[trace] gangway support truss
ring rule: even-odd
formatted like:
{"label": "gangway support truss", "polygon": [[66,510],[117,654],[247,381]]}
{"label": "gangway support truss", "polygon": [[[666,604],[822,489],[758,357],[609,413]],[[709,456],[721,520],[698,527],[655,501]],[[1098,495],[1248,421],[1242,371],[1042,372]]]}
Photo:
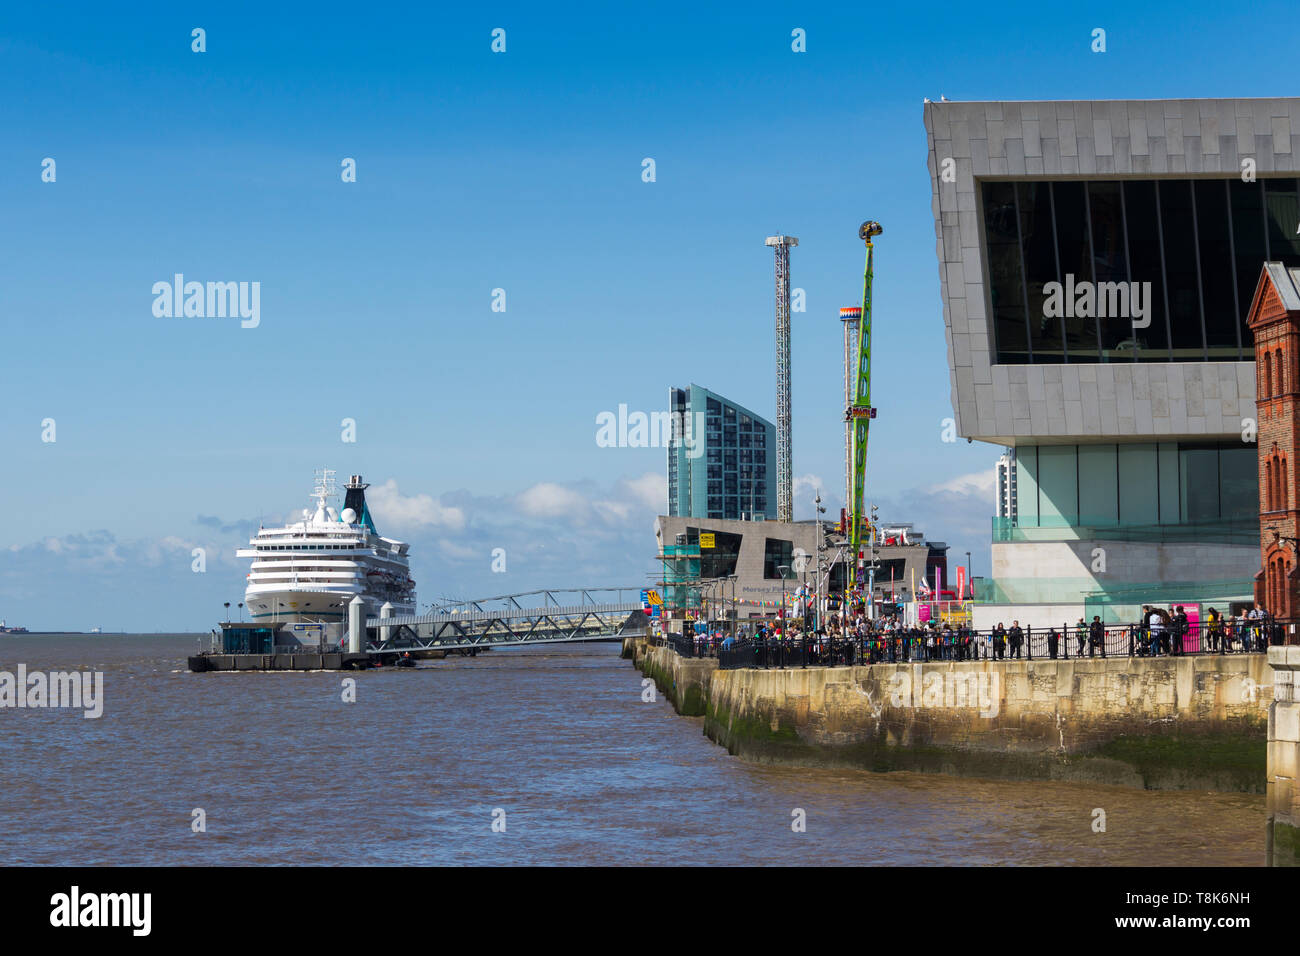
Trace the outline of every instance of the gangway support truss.
{"label": "gangway support truss", "polygon": [[457,650],[489,647],[613,640],[647,633],[649,620],[643,609],[639,588],[580,588],[576,589],[547,589],[466,601],[440,602],[432,613],[385,618],[371,617],[366,620],[367,631],[390,628],[388,640],[372,640],[366,648],[371,654],[385,654],[403,650]]}

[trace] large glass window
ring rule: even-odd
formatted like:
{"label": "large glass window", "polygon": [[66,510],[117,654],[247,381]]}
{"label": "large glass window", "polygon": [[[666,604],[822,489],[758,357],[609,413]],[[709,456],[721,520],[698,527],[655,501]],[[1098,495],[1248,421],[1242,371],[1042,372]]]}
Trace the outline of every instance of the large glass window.
{"label": "large glass window", "polygon": [[764,567],[764,579],[781,579],[783,575],[778,568],[783,567],[787,568],[786,575],[791,575],[793,551],[793,542],[789,540],[770,538],[765,538]]}
{"label": "large glass window", "polygon": [[1202,321],[1192,182],[1164,180],[1159,183],[1159,195],[1165,254],[1165,271],[1169,295],[1170,323],[1174,360],[1179,361],[1204,360]]}
{"label": "large glass window", "polygon": [[1096,301],[1102,341],[1102,354],[1107,361],[1132,361],[1134,357],[1134,333],[1128,291],[1129,272],[1124,223],[1124,212],[1121,183],[1117,182],[1094,182],[1087,185],[1094,278],[1098,284]]}
{"label": "large glass window", "polygon": [[1164,275],[1164,252],[1157,206],[1155,182],[1149,181],[1127,181],[1123,186],[1131,281],[1138,282],[1146,314],[1141,321],[1150,321],[1144,328],[1133,328],[1135,358],[1139,361],[1169,361],[1169,344]]}
{"label": "large glass window", "polygon": [[1040,521],[1045,527],[1060,527],[1077,524],[1079,516],[1078,489],[1077,445],[1045,445],[1038,448],[1038,474]]}
{"label": "large glass window", "polygon": [[1235,269],[1231,248],[1227,183],[1216,180],[1199,180],[1194,183],[1202,299],[1204,308],[1206,339],[1209,359],[1234,361],[1240,358],[1237,298],[1233,273]]}
{"label": "large glass window", "polygon": [[[1056,226],[1056,236],[1061,281],[1075,285],[1094,281],[1088,224],[1086,185],[1082,182],[1072,181],[1052,184]],[[1065,327],[1067,361],[1097,361],[1099,345],[1096,315],[1079,315],[1077,309],[1068,307],[1064,321]]]}
{"label": "large glass window", "polygon": [[1059,274],[1055,244],[1050,183],[1018,183],[1017,197],[1020,213],[1021,237],[1031,348],[1037,362],[1061,362],[1064,358],[1063,333],[1065,320],[1058,316],[1047,316],[1045,306],[1047,284],[1057,280]]}
{"label": "large glass window", "polygon": [[[712,532],[707,527],[701,530],[714,535],[715,545],[712,549],[701,547],[700,553],[701,561],[701,578],[716,578],[734,574],[744,535],[721,532]],[[698,544],[698,534],[701,529],[688,527],[688,543]],[[689,537],[694,532],[695,538]]]}
{"label": "large glass window", "polygon": [[1219,473],[1219,453],[1216,445],[1182,444],[1179,449],[1180,519],[1183,523],[1212,521],[1219,517],[1220,478]]}
{"label": "large glass window", "polygon": [[1221,447],[1220,452],[1220,508],[1222,517],[1236,521],[1256,521],[1259,513],[1258,451],[1255,447],[1243,445],[1239,447]]}
{"label": "large glass window", "polygon": [[[1300,183],[1294,178],[1269,178],[1246,184],[1235,177],[1211,179],[982,182],[987,277],[996,362],[1033,363],[1145,361],[1235,361],[1250,358],[1254,342],[1244,322],[1265,259],[1300,266]],[[1061,283],[1060,316],[1046,316],[1049,283]],[[1082,283],[1093,283],[1090,303]],[[1133,320],[1150,319],[1135,329]]]}
{"label": "large glass window", "polygon": [[1049,529],[1200,525],[1220,524],[1244,530],[1255,522],[1259,509],[1256,448],[1237,442],[1166,442],[1156,443],[1023,446],[1017,449],[1018,511],[1017,526]]}
{"label": "large glass window", "polygon": [[1139,444],[1123,444],[1118,446],[1118,493],[1121,524],[1134,526],[1139,525],[1154,525],[1159,523],[1159,505],[1157,479],[1157,445],[1143,443]]}
{"label": "large glass window", "polygon": [[984,183],[984,208],[989,268],[989,289],[992,302],[992,315],[1000,361],[1007,363],[1024,363],[1030,361],[1027,335],[1024,290],[1016,210],[1015,184],[1006,182]]}
{"label": "large glass window", "polygon": [[1300,224],[1300,205],[1298,201],[1296,179],[1271,179],[1264,182],[1267,219],[1267,231],[1268,253],[1271,259],[1280,260],[1290,265],[1300,262],[1300,237],[1297,233],[1297,228]]}
{"label": "large glass window", "polygon": [[1078,446],[1078,473],[1079,523],[1084,526],[1101,527],[1116,524],[1118,520],[1117,446],[1113,444]]}
{"label": "large glass window", "polygon": [[[1235,179],[1228,182],[1232,223],[1232,232],[1238,302],[1243,317],[1249,308],[1261,274],[1263,262],[1267,259],[1265,214],[1264,209],[1264,181],[1248,183]],[[1249,345],[1251,340],[1249,331],[1243,327],[1243,341]]]}

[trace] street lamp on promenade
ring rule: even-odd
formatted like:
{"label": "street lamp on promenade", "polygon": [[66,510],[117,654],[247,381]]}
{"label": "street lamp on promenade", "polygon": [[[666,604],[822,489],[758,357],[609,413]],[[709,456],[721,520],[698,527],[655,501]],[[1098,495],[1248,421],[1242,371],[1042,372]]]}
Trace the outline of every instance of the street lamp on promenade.
{"label": "street lamp on promenade", "polygon": [[738,608],[735,590],[738,574],[732,573],[726,577],[731,585],[731,623],[730,632],[732,637],[735,638],[737,632],[738,618]]}
{"label": "street lamp on promenade", "polygon": [[783,640],[787,637],[788,623],[788,617],[786,613],[786,578],[790,570],[790,566],[786,565],[779,565],[777,569],[781,577],[782,583],[782,597],[778,617],[781,622],[781,636]]}

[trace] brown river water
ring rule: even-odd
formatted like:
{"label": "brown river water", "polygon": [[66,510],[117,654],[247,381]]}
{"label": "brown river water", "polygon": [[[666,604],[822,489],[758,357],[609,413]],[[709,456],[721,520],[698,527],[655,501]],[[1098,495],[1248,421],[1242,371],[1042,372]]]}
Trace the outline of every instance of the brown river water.
{"label": "brown river water", "polygon": [[[1081,784],[982,781],[945,776],[778,768],[742,763],[702,736],[700,720],[678,717],[663,699],[643,703],[641,676],[612,644],[515,650],[356,675],[356,703],[345,703],[338,673],[190,674],[184,658],[198,648],[195,636],[0,636],[0,671],[102,670],[103,716],[86,720],[80,710],[0,709],[0,864],[300,864],[929,865],[1263,865],[1265,802],[1261,795],[1149,791]],[[1106,811],[1106,833],[1092,832],[1094,807]],[[206,815],[206,833],[191,830],[196,808]],[[806,832],[791,829],[796,808],[806,813]]]}

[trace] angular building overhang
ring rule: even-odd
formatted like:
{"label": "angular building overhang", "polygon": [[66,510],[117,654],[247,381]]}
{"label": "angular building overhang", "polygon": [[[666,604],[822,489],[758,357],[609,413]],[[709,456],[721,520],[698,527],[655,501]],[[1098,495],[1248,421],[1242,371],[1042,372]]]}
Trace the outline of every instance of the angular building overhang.
{"label": "angular building overhang", "polygon": [[1027,102],[926,102],[924,112],[952,400],[958,432],[963,436],[1007,445],[1191,439],[1239,435],[1242,421],[1255,417],[1254,361],[1083,362],[1052,364],[997,364],[993,342],[985,233],[979,190],[982,181],[1019,180],[1229,179],[1241,175],[1242,159],[1253,159],[1256,176],[1300,174],[1300,98]]}

